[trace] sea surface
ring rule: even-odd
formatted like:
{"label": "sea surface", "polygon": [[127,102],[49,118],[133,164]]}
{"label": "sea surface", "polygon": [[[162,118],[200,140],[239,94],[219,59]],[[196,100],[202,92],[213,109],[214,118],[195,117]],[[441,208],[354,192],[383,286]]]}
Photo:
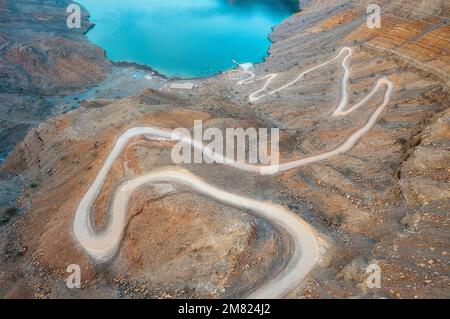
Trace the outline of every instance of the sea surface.
{"label": "sea surface", "polygon": [[97,0],[78,0],[91,14],[91,19],[96,25],[87,35],[91,41],[105,49],[108,57],[114,61],[125,61],[146,65],[167,76],[184,78],[209,76],[233,68],[233,60],[240,62],[262,62],[266,56],[270,45],[269,37],[272,27],[299,10],[299,0]]}

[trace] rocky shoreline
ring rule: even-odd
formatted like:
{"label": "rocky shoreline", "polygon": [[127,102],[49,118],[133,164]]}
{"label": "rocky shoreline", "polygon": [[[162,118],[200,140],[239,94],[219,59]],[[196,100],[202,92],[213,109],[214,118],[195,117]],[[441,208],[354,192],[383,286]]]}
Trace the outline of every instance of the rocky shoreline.
{"label": "rocky shoreline", "polygon": [[[132,126],[149,125],[167,128],[192,127],[194,119],[202,119],[207,127],[280,127],[282,134],[280,147],[284,161],[310,156],[334,148],[365,122],[382,97],[378,95],[360,111],[342,120],[330,120],[330,111],[338,101],[342,72],[338,63],[327,66],[286,92],[258,102],[248,103],[248,96],[257,86],[236,86],[243,75],[236,69],[210,78],[191,80],[199,87],[191,91],[172,90],[167,84],[174,81],[156,77],[148,86],[145,77],[152,74],[132,66],[116,67],[106,60],[102,50],[87,42],[82,33],[68,34],[58,24],[68,1],[18,1],[0,0],[1,30],[9,23],[21,24],[22,33],[0,32],[0,38],[8,43],[0,49],[0,73],[5,84],[0,87],[2,114],[8,114],[8,121],[2,124],[2,147],[15,145],[30,127],[34,126],[1,167],[0,284],[0,297],[25,297],[46,298],[99,296],[116,298],[231,297],[240,296],[272,274],[279,272],[290,254],[283,235],[260,221],[181,189],[170,199],[158,198],[152,189],[144,189],[133,203],[128,234],[118,257],[104,269],[93,264],[74,243],[70,230],[77,204],[94,177],[118,135]],[[333,57],[344,46],[352,47],[350,90],[350,103],[356,103],[371,90],[377,79],[386,76],[396,85],[392,99],[376,126],[348,153],[273,177],[237,172],[227,167],[186,165],[186,169],[226,191],[285,206],[303,218],[324,236],[328,246],[322,261],[304,283],[289,298],[450,298],[449,238],[450,86],[450,6],[444,1],[381,1],[383,24],[382,29],[370,29],[365,25],[368,1],[312,1],[304,1],[304,10],[275,27],[270,37],[273,43],[266,61],[254,67],[258,77],[277,72],[274,87],[291,80],[304,70]],[[171,164],[168,145],[137,140],[124,153],[96,203],[96,222],[101,225],[108,207],[109,193],[122,180]],[[64,286],[65,267],[76,260],[86,275],[82,290],[69,290]],[[382,287],[370,290],[365,284],[365,269],[371,264],[378,264],[382,271]],[[39,125],[57,104],[69,105]],[[35,30],[52,25],[50,35],[27,29],[31,20]],[[67,66],[74,61],[82,68],[75,72]],[[17,106],[27,101],[34,107],[20,110]],[[16,22],[11,17],[15,11],[22,13]],[[195,216],[187,219],[180,206]],[[168,244],[165,239],[169,234],[176,238]],[[93,87],[80,97],[78,92]],[[215,219],[217,213],[225,215],[223,219]],[[122,82],[137,75],[136,81]],[[188,200],[197,196],[194,204]]]}

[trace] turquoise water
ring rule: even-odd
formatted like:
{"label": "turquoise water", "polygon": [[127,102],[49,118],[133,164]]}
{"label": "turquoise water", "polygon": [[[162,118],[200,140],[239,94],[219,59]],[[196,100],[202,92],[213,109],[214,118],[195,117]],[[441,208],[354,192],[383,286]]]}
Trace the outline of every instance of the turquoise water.
{"label": "turquoise water", "polygon": [[298,10],[298,0],[152,0],[77,0],[91,13],[91,19],[96,25],[87,35],[90,40],[105,49],[109,58],[114,61],[126,61],[147,65],[165,75],[184,77],[199,77],[215,74],[233,67],[233,59],[239,62],[261,62],[266,56],[270,43],[268,39],[271,28]]}

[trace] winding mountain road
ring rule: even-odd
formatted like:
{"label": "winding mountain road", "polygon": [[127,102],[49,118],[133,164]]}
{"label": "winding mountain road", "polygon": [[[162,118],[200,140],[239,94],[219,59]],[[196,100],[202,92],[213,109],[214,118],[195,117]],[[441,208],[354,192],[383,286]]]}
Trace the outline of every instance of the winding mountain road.
{"label": "winding mountain road", "polygon": [[254,215],[265,219],[279,229],[285,231],[290,237],[293,245],[292,257],[284,270],[250,294],[248,298],[281,298],[298,285],[314,267],[320,258],[320,240],[314,230],[300,217],[286,209],[269,203],[264,203],[223,191],[203,181],[191,173],[175,168],[152,172],[125,182],[114,194],[109,223],[104,231],[99,233],[95,231],[91,221],[91,210],[99,194],[114,163],[133,137],[143,136],[150,140],[162,140],[181,141],[203,152],[205,156],[240,170],[263,174],[272,174],[325,160],[351,150],[361,137],[371,130],[389,102],[393,91],[393,84],[386,78],[379,79],[370,93],[360,102],[347,110],[347,85],[349,77],[348,60],[352,52],[351,48],[343,48],[338,56],[320,65],[303,72],[298,78],[279,88],[266,94],[256,96],[265,90],[277,74],[272,74],[256,80],[251,80],[256,77],[251,71],[247,70],[251,77],[238,83],[242,85],[268,78],[263,88],[252,93],[248,99],[252,102],[280,91],[298,82],[304,75],[346,55],[342,63],[345,71],[341,89],[341,100],[333,115],[342,116],[349,114],[368,102],[382,86],[386,86],[383,102],[370,117],[367,123],[353,134],[341,145],[334,150],[310,157],[276,165],[257,165],[241,163],[226,158],[188,136],[181,135],[168,130],[150,126],[132,128],[120,135],[96,178],[83,197],[76,211],[74,222],[74,234],[83,249],[98,263],[108,262],[117,253],[125,230],[130,199],[133,193],[142,186],[160,182],[179,183],[190,187],[208,197],[234,207],[248,210]]}
{"label": "winding mountain road", "polygon": [[281,207],[232,194],[219,189],[204,182],[193,174],[177,169],[172,169],[152,173],[138,177],[123,184],[115,194],[111,210],[112,212],[110,223],[106,231],[100,234],[96,234],[91,225],[90,210],[82,208],[77,211],[77,216],[75,220],[75,232],[79,241],[89,254],[99,262],[105,262],[111,259],[117,252],[124,233],[129,205],[129,201],[134,192],[142,186],[160,182],[171,183],[179,183],[190,187],[201,194],[230,206],[247,210],[256,216],[267,220],[278,229],[286,231],[292,240],[293,254],[287,266],[282,272],[247,297],[252,298],[278,298],[283,296],[293,289],[309,272],[319,259],[319,244],[314,231],[308,224],[295,214]]}

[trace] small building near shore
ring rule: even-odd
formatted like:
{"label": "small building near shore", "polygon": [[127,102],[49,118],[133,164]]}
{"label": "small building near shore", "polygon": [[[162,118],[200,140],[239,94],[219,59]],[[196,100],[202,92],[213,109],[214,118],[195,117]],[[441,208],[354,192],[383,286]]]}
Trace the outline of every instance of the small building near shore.
{"label": "small building near shore", "polygon": [[195,84],[191,82],[184,82],[182,83],[174,83],[170,84],[170,89],[187,90],[193,90],[195,88]]}

